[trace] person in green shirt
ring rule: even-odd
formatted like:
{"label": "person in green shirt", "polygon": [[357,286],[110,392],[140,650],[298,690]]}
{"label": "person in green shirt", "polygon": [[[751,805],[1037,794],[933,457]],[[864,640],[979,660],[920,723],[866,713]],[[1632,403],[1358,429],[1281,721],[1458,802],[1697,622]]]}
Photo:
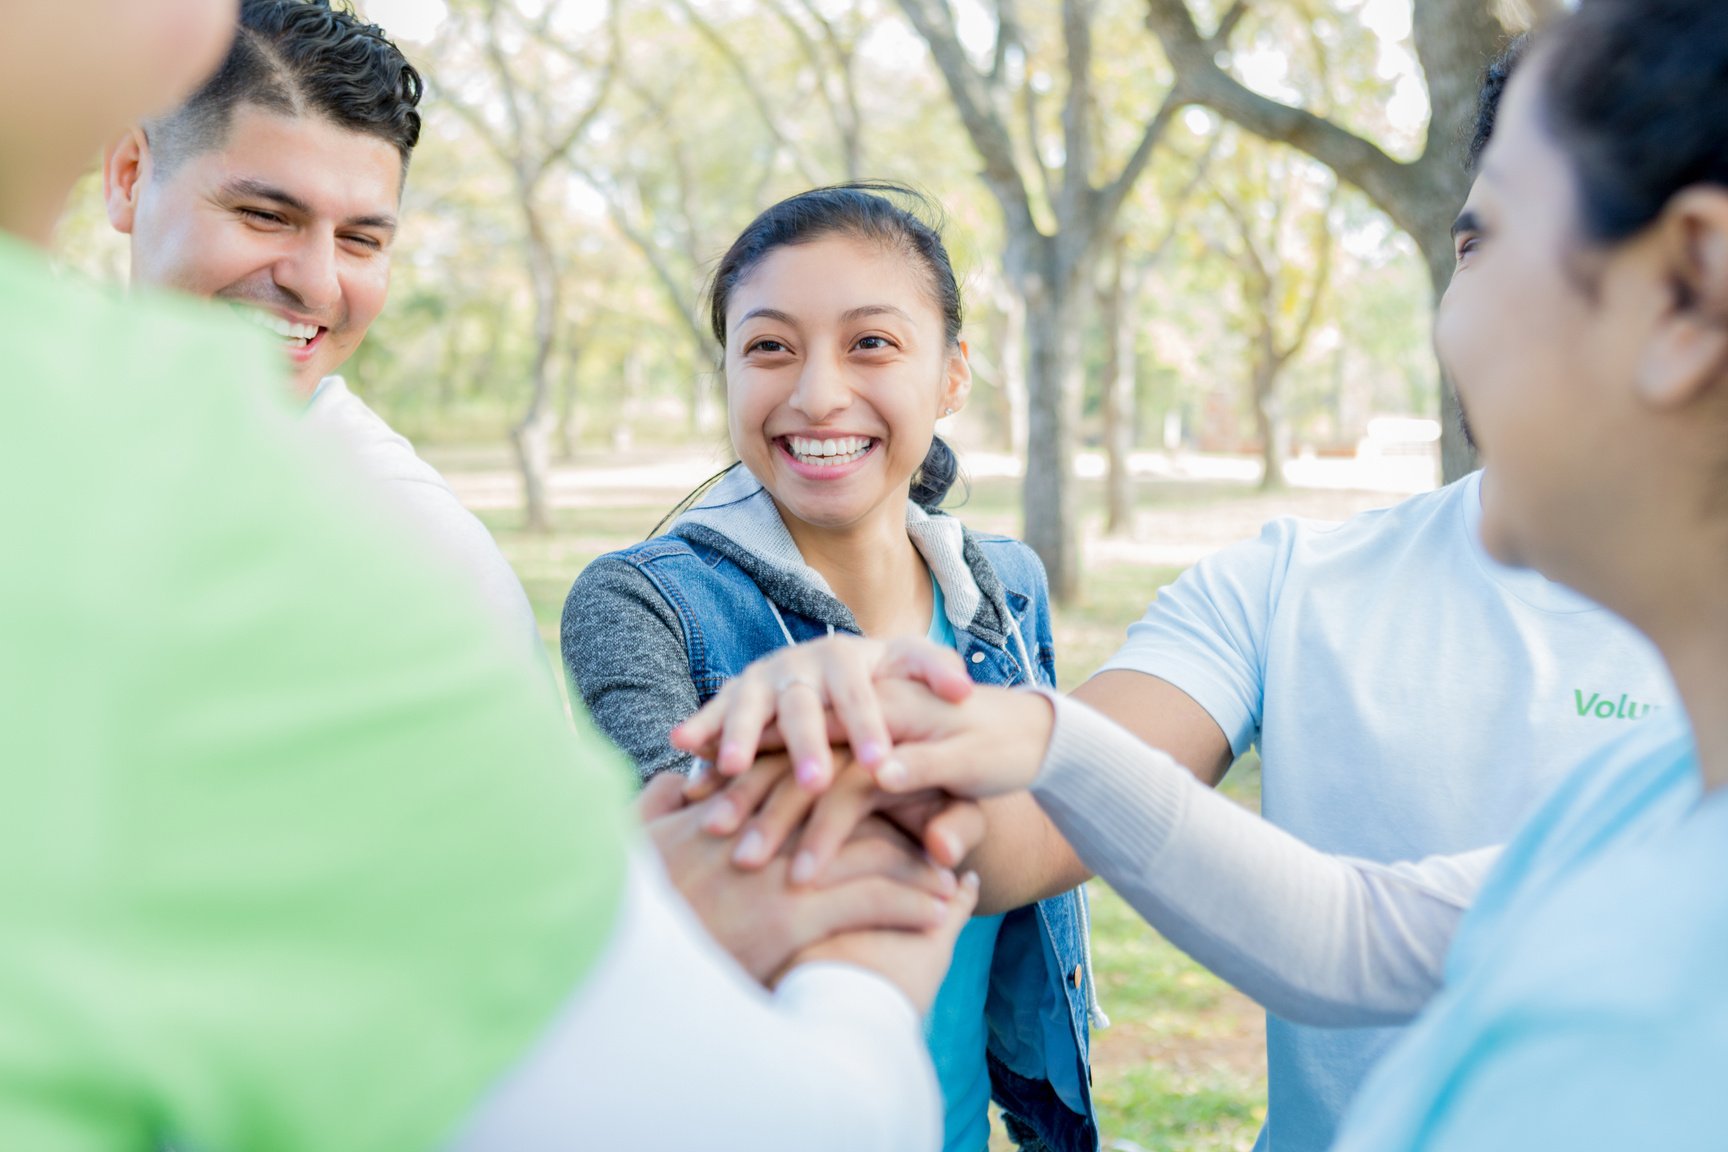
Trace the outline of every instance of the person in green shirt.
{"label": "person in green shirt", "polygon": [[701,929],[623,813],[624,777],[613,753],[565,724],[552,687],[464,604],[455,578],[352,501],[271,387],[234,386],[280,373],[279,353],[258,335],[187,300],[123,300],[55,276],[41,250],[87,157],[130,122],[172,106],[214,67],[234,29],[232,0],[3,0],[0,20],[0,313],[8,360],[0,481],[10,494],[0,582],[0,761],[8,770],[0,840],[0,1147],[49,1152],[177,1146],[218,1149],[607,1148],[920,1148],[937,1144],[939,1107],[917,1024],[976,893],[971,882],[933,904],[929,930],[841,935],[796,955],[772,994],[751,982]]}

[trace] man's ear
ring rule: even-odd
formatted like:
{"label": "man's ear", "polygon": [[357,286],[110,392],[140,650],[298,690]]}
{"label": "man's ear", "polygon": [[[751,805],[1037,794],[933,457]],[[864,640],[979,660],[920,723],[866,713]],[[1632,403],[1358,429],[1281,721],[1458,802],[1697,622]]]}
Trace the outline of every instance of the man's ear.
{"label": "man's ear", "polygon": [[1656,223],[1658,271],[1669,282],[1670,304],[1657,320],[1640,361],[1637,384],[1641,396],[1648,402],[1663,407],[1685,404],[1714,387],[1728,387],[1728,190],[1712,187],[1694,187],[1674,196]]}
{"label": "man's ear", "polygon": [[148,141],[142,126],[134,126],[128,129],[105,150],[103,157],[103,191],[108,217],[112,226],[122,234],[131,234],[134,225],[139,195],[148,176],[151,159]]}
{"label": "man's ear", "polygon": [[946,415],[956,412],[963,408],[971,390],[972,378],[967,342],[962,341],[950,349],[947,361],[945,385],[942,404]]}

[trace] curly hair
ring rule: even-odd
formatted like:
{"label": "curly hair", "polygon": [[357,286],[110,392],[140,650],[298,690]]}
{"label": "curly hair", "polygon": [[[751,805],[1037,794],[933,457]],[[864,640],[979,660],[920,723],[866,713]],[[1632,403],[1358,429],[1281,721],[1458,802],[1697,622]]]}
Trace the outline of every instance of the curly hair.
{"label": "curly hair", "polygon": [[1498,55],[1484,68],[1479,85],[1477,107],[1473,122],[1467,126],[1468,136],[1465,145],[1465,166],[1467,171],[1474,172],[1494,130],[1499,104],[1513,72],[1525,55],[1531,41],[1530,33],[1522,33],[1510,40]]}
{"label": "curly hair", "polygon": [[236,38],[220,69],[183,106],[145,126],[159,172],[169,171],[182,160],[223,144],[236,107],[251,105],[288,116],[316,116],[347,129],[378,137],[394,145],[400,153],[404,175],[421,130],[420,102],[424,88],[421,76],[379,26],[364,23],[340,0],[242,0]]}

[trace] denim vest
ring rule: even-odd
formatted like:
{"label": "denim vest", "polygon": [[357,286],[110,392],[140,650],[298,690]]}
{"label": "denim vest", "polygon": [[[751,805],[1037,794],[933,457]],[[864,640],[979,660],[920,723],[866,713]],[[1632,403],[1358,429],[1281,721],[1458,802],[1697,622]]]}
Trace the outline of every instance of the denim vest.
{"label": "denim vest", "polygon": [[[986,1007],[988,1029],[987,1060],[995,1100],[1006,1113],[1009,1133],[1031,1152],[1094,1152],[1100,1144],[1090,1092],[1087,918],[1083,888],[1007,913],[997,941]],[[637,567],[676,612],[682,627],[692,680],[703,704],[749,663],[786,645],[835,632],[829,623],[789,610],[777,611],[744,568],[702,540],[667,534],[614,554]],[[981,636],[968,629],[956,629],[957,648],[976,682],[995,685],[1054,684],[1053,641],[1042,569],[1027,546],[1008,538],[967,533],[967,538],[998,580],[1019,634]],[[1022,667],[1022,651],[1036,662],[1035,670]]]}

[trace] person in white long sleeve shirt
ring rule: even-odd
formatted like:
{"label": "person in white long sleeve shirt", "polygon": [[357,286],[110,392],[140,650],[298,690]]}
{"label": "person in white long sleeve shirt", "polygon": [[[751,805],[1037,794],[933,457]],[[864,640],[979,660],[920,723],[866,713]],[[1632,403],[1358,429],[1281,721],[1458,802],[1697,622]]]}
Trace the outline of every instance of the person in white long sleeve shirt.
{"label": "person in white long sleeve shirt", "polygon": [[[964,883],[920,932],[847,933],[791,955],[776,990],[766,993],[702,934],[623,812],[623,768],[596,738],[571,733],[551,685],[417,557],[379,542],[373,520],[262,390],[279,376],[258,336],[187,300],[116,299],[54,275],[42,249],[89,153],[125,122],[185,94],[234,36],[233,6],[220,0],[84,0],[10,8],[0,68],[0,328],[21,379],[0,429],[0,473],[15,487],[60,469],[67,481],[35,492],[11,518],[19,562],[0,565],[0,683],[7,685],[0,762],[22,765],[0,814],[0,1038],[0,1148],[689,1148],[927,1150],[939,1142],[935,1083],[917,1024],[977,890]],[[122,540],[128,597],[92,598],[80,575],[109,564]],[[248,7],[321,21],[322,4],[248,0]]]}

